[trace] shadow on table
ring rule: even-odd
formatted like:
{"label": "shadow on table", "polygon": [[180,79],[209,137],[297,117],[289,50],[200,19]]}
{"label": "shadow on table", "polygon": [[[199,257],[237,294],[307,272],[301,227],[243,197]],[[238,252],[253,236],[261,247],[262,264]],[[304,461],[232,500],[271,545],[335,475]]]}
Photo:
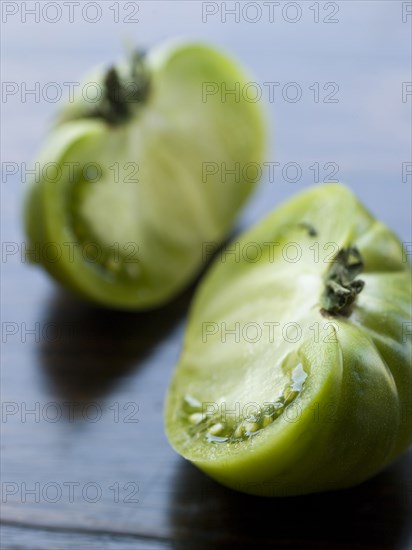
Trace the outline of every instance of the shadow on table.
{"label": "shadow on table", "polygon": [[124,312],[101,308],[82,301],[70,294],[60,290],[52,297],[42,324],[46,331],[40,349],[40,361],[47,385],[59,398],[80,401],[90,401],[103,396],[109,392],[118,380],[134,371],[150,353],[154,348],[186,314],[194,288],[193,286],[166,306],[149,312]]}
{"label": "shadow on table", "polygon": [[61,289],[53,296],[46,310],[42,325],[46,332],[43,336],[40,352],[40,360],[47,383],[61,398],[89,401],[94,398],[104,396],[120,378],[134,371],[155,346],[164,339],[173,328],[186,314],[197,286],[212,262],[224,248],[242,229],[237,227],[214,253],[210,255],[206,264],[189,286],[167,305],[150,311],[138,312],[117,311],[95,306]]}
{"label": "shadow on table", "polygon": [[229,490],[216,483],[190,464],[179,460],[170,504],[171,522],[176,549],[222,547],[249,547],[350,548],[385,548],[406,550],[411,539],[411,500],[412,452],[408,452],[380,475],[355,488],[321,494],[286,498],[272,498],[256,497]]}

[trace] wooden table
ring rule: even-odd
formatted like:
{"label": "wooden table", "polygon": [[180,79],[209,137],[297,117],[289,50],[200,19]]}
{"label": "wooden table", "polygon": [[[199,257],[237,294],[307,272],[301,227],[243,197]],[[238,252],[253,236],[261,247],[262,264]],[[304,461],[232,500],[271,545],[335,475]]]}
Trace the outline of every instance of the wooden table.
{"label": "wooden table", "polygon": [[[162,416],[164,395],[179,354],[188,308],[196,284],[163,309],[144,314],[111,312],[88,305],[56,286],[41,270],[22,261],[21,199],[25,188],[18,175],[3,184],[2,244],[12,244],[3,260],[2,327],[2,549],[132,549],[273,548],[383,548],[405,550],[412,548],[411,501],[412,487],[411,450],[375,478],[354,489],[304,497],[271,499],[248,496],[222,488],[173,452],[164,436]],[[350,18],[341,2],[342,27],[304,26],[305,48],[298,49],[298,26],[260,27],[245,26],[205,27],[197,15],[197,2],[141,3],[142,41],[153,42],[186,29],[228,45],[265,80],[296,80],[301,74],[308,86],[313,80],[341,79],[342,99],[337,107],[313,103],[270,105],[270,114],[276,113],[278,146],[274,157],[282,162],[299,161],[306,169],[315,161],[340,160],[340,178],[354,184],[363,200],[406,240],[410,239],[410,182],[402,185],[398,171],[401,161],[408,158],[408,137],[396,142],[399,132],[381,132],[362,118],[366,107],[371,109],[371,120],[380,120],[381,101],[370,101],[369,88],[360,85],[365,59],[397,86],[399,81],[391,79],[392,58],[404,60],[391,36],[401,39],[406,28],[386,14],[396,2],[359,2],[364,12],[388,24],[388,37],[381,38],[386,25],[379,27],[379,41],[386,55],[380,54],[367,29],[378,28],[372,19],[359,26],[359,13]],[[100,25],[6,25],[9,58],[8,79],[73,80],[92,63],[113,58],[114,44],[119,42],[119,26],[114,29]],[[9,102],[5,117],[6,139],[4,161],[20,161],[31,159],[55,105]],[[247,226],[287,195],[310,183],[312,172],[307,170],[301,183],[280,182],[264,185],[246,210],[241,223]],[[356,51],[365,40],[365,57]],[[389,129],[397,121],[383,120]],[[347,98],[356,90],[356,102]],[[306,72],[309,62],[314,74]]]}

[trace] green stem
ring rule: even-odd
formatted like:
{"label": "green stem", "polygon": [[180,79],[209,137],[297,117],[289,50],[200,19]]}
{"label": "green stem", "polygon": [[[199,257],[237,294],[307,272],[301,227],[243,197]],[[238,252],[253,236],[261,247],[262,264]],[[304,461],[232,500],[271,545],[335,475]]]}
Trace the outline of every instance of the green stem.
{"label": "green stem", "polygon": [[361,292],[364,287],[364,281],[355,278],[362,272],[364,265],[362,256],[356,247],[349,247],[339,251],[330,270],[327,275],[325,281],[325,288],[321,298],[322,311],[331,314],[347,314],[351,305],[355,300],[357,295]]}
{"label": "green stem", "polygon": [[148,95],[149,89],[149,77],[144,62],[144,54],[135,50],[131,55],[127,74],[120,76],[119,71],[113,66],[108,69],[104,79],[104,87],[102,99],[93,111],[88,115],[92,118],[102,118],[108,123],[114,125],[124,123],[132,117],[136,104],[140,104],[144,102]]}

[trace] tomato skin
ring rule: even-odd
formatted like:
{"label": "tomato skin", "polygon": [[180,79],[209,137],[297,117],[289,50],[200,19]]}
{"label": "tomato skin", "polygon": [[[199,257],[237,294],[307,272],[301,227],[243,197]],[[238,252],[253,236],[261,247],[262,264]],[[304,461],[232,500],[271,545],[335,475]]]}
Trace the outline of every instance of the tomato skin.
{"label": "tomato skin", "polygon": [[[279,243],[272,262],[268,253],[257,262],[235,261],[228,255],[223,262],[218,257],[202,282],[193,302],[181,357],[170,384],[165,411],[166,432],[172,445],[179,453],[222,484],[243,492],[266,496],[287,496],[339,489],[356,485],[375,475],[407,448],[412,443],[412,422],[410,411],[412,388],[411,302],[412,290],[411,266],[405,262],[401,244],[393,233],[370,214],[344,186],[328,184],[313,188],[289,200],[237,240],[241,249],[251,242],[262,245],[270,241]],[[276,374],[287,363],[282,360],[288,353],[308,374],[302,390],[277,419],[250,437],[222,442],[209,441],[199,432],[192,436],[181,405],[183,396],[189,394],[201,402],[225,403],[225,410],[233,411],[238,401],[241,407],[248,402],[265,403],[280,385]],[[334,315],[322,310],[320,298],[332,264],[314,260],[313,251],[316,240],[322,249],[327,243],[338,243],[340,250],[355,245],[365,263],[360,277],[365,285],[349,309]],[[294,322],[301,328],[301,338],[290,344],[280,337],[269,343],[263,336],[254,343],[242,336],[237,340],[223,329],[254,322],[261,326],[270,321],[283,326]],[[286,262],[280,250],[290,242],[299,244],[303,255],[298,263]],[[303,220],[316,229],[316,238],[301,228]],[[206,322],[217,331],[206,338],[201,326]],[[228,414],[219,416],[221,422],[232,422]],[[314,327],[317,322],[320,330],[315,338]]]}
{"label": "tomato skin", "polygon": [[[202,82],[210,81],[245,82],[249,79],[230,58],[211,48],[200,44],[176,44],[161,45],[143,58],[150,85],[141,101],[126,101],[126,110],[117,121],[115,113],[106,121],[107,104],[97,107],[80,97],[63,109],[39,159],[41,166],[53,161],[61,170],[61,177],[52,181],[45,178],[31,183],[25,199],[25,222],[28,245],[43,250],[49,242],[56,244],[61,255],[57,262],[41,253],[40,262],[55,279],[85,298],[107,307],[128,310],[149,309],[163,305],[184,289],[207,261],[211,249],[218,247],[232,226],[237,215],[258,182],[244,179],[222,184],[221,165],[242,162],[262,162],[266,134],[260,105],[229,100],[223,104],[219,94],[202,99]],[[85,181],[82,169],[89,164],[97,164],[102,170],[101,180],[96,183]],[[100,82],[103,90],[108,77],[102,70],[85,81]],[[116,66],[117,73],[128,80],[127,61]],[[219,169],[205,176],[203,166],[206,161]],[[97,262],[86,253],[94,247],[100,255]],[[206,256],[204,244],[210,245]],[[77,166],[73,173],[68,166]]]}

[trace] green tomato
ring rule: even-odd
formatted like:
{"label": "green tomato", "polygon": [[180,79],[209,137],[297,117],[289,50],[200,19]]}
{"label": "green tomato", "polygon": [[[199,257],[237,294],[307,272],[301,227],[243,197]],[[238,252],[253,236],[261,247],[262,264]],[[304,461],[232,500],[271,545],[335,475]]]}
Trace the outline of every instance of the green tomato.
{"label": "green tomato", "polygon": [[39,261],[57,280],[89,299],[110,307],[125,309],[144,309],[161,305],[181,291],[205,263],[204,243],[220,243],[230,229],[239,210],[257,183],[257,178],[224,174],[226,170],[262,161],[265,133],[261,105],[223,92],[243,85],[248,79],[238,65],[218,51],[200,44],[168,44],[152,51],[147,56],[137,55],[104,73],[95,73],[86,81],[99,83],[104,93],[98,102],[85,101],[91,89],[85,85],[80,88],[84,93],[61,113],[39,160],[42,169],[40,181],[33,181],[27,194],[25,210],[26,230],[30,246],[41,251]]}
{"label": "green tomato", "polygon": [[281,496],[317,492],[353,486],[372,476],[397,457],[412,441],[410,405],[412,388],[411,348],[411,269],[403,254],[402,245],[394,234],[368,212],[348,189],[341,185],[329,184],[313,188],[291,199],[246,233],[219,255],[201,284],[192,307],[180,360],[170,384],[165,411],[166,434],[177,452],[224,485],[251,494]]}

